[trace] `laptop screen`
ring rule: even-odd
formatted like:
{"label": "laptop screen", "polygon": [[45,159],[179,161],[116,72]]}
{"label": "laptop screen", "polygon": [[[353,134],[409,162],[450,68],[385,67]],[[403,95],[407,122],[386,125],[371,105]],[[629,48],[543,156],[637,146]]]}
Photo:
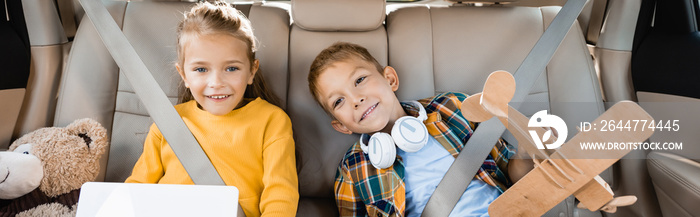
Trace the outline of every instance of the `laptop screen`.
{"label": "laptop screen", "polygon": [[237,216],[238,202],[239,193],[237,188],[233,186],[182,185],[160,184],[142,184],[95,182],[88,182],[83,185],[80,194],[76,217],[105,217],[118,216],[122,217],[157,216]]}

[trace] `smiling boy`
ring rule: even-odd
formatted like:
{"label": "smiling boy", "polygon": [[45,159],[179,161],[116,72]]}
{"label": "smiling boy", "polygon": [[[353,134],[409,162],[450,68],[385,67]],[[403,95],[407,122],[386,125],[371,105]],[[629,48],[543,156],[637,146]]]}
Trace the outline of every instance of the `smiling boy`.
{"label": "smiling boy", "polygon": [[[341,216],[420,216],[430,196],[475,129],[476,124],[464,119],[460,111],[461,102],[468,96],[464,94],[448,92],[430,98],[419,100],[421,108],[413,104],[400,102],[394,92],[399,88],[399,80],[396,72],[391,66],[383,67],[361,46],[349,43],[339,42],[323,50],[312,63],[308,78],[310,90],[314,98],[332,118],[331,125],[337,131],[346,134],[371,134],[377,132],[391,133],[395,121],[404,116],[416,116],[424,108],[428,118],[423,122],[431,135],[426,145],[417,152],[407,152],[397,149],[397,158],[390,168],[380,169],[373,167],[367,154],[363,152],[359,140],[348,150],[340,164],[336,175],[335,190],[336,202]],[[511,178],[518,178],[531,167],[526,163],[520,163],[516,166],[509,165],[509,158],[515,154],[514,147],[499,139],[475,176],[470,183],[450,216],[487,216],[488,205],[512,184],[506,171],[511,170]]]}

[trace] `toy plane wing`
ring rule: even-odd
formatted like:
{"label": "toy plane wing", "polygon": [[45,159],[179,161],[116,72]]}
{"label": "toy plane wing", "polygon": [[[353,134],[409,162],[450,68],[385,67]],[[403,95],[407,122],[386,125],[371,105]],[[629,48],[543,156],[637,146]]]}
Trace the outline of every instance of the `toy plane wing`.
{"label": "toy plane wing", "polygon": [[[635,131],[594,131],[580,132],[569,141],[565,143],[551,155],[545,150],[537,148],[537,144],[528,133],[528,129],[536,131],[538,136],[547,133],[545,129],[538,127],[528,127],[528,118],[508,104],[514,92],[515,82],[510,73],[502,71],[498,71],[491,74],[487,80],[483,93],[471,96],[462,103],[462,112],[467,119],[479,122],[487,120],[496,115],[517,139],[519,143],[535,161],[536,167],[491,204],[488,212],[493,216],[540,216],[573,193],[584,206],[591,210],[601,209],[610,212],[614,212],[617,206],[631,205],[637,198],[633,196],[613,198],[613,192],[598,174],[610,166],[622,157],[631,151],[631,149],[589,150],[582,149],[581,144],[611,141],[616,142],[637,143],[645,141],[654,132],[649,129],[639,129]],[[639,120],[652,121],[651,116],[635,103],[627,101],[616,104],[590,124],[601,126],[604,120],[626,121]],[[557,138],[551,137],[550,141]]]}

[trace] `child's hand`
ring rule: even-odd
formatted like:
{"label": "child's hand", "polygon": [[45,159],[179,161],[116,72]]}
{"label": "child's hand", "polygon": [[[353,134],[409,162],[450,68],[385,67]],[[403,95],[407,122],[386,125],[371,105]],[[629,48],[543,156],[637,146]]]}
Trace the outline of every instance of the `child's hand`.
{"label": "child's hand", "polygon": [[534,168],[534,163],[532,160],[525,158],[514,158],[509,161],[507,171],[508,169],[508,175],[512,182],[514,183],[516,182],[523,177],[531,170]]}
{"label": "child's hand", "polygon": [[[514,183],[523,177],[531,170],[534,168],[534,163],[532,157],[532,155],[528,153],[523,146],[519,144],[517,149],[516,156],[510,160],[508,167],[508,172],[509,176]],[[546,132],[543,136],[543,142],[556,141],[558,136],[558,132],[554,128],[550,127],[543,127]]]}

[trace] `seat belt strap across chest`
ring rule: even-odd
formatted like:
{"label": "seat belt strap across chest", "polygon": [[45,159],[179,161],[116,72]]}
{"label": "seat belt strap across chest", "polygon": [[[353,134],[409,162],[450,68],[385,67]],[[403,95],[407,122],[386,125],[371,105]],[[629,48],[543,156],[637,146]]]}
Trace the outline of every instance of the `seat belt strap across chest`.
{"label": "seat belt strap across chest", "polygon": [[606,0],[593,0],[592,7],[592,11],[590,16],[589,23],[586,34],[586,41],[591,44],[597,45],[600,34],[604,20],[608,1]]}
{"label": "seat belt strap across chest", "polygon": [[[172,149],[194,183],[200,185],[226,185],[222,179],[192,133],[189,130],[148,69],[104,6],[101,0],[79,0],[86,14],[92,22],[104,44],[115,61],[129,81],[134,90]],[[239,204],[238,216],[245,216]]]}
{"label": "seat belt strap across chest", "polygon": [[[489,120],[480,124],[454,161],[428,201],[421,216],[426,217],[445,217],[450,214],[462,195],[466,190],[470,182],[482,164],[485,158],[505,130],[505,126],[495,116]],[[517,85],[516,90],[511,102],[523,102],[539,75],[545,71],[547,65],[582,10],[586,0],[568,0],[564,5],[521,64],[514,74]],[[517,109],[520,104],[516,104],[512,106]]]}
{"label": "seat belt strap across chest", "polygon": [[131,85],[159,129],[187,171],[194,183],[208,185],[224,185],[224,183],[211,163],[197,163],[203,159],[208,159],[196,140],[183,121],[145,65],[100,0],[80,0],[87,15],[92,22],[113,58],[129,81]]}

